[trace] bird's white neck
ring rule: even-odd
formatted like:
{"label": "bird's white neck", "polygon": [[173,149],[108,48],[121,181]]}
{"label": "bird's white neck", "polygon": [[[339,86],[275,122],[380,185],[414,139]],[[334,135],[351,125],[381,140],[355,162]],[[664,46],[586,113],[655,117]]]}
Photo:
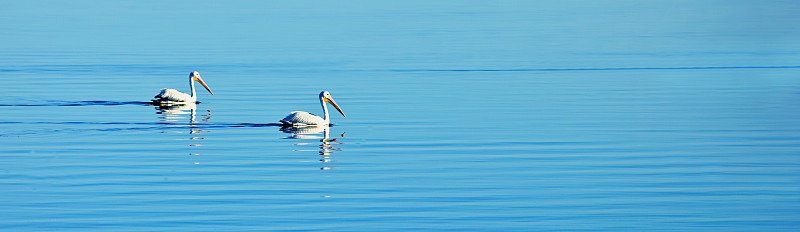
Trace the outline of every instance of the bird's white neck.
{"label": "bird's white neck", "polygon": [[193,79],[191,77],[189,78],[190,84],[190,96],[192,99],[192,101],[195,101],[196,99],[196,92]]}
{"label": "bird's white neck", "polygon": [[320,98],[320,102],[322,106],[323,110],[323,119],[325,124],[328,125],[329,123],[329,115],[327,107],[327,105],[323,99],[324,98]]}

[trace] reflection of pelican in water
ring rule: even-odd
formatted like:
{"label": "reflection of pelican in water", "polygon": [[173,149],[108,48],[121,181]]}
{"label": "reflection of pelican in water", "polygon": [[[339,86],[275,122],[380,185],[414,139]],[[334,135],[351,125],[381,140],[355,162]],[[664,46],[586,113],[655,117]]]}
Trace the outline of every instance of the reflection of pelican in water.
{"label": "reflection of pelican in water", "polygon": [[317,134],[324,133],[327,137],[329,126],[313,126],[297,127],[285,126],[280,129],[282,132],[292,134],[286,138],[293,139],[323,139]]}
{"label": "reflection of pelican in water", "polygon": [[[187,139],[189,140],[196,141],[188,145],[191,147],[199,147],[203,145],[199,141],[206,139],[202,136],[206,131],[196,124],[197,104],[193,103],[185,103],[187,104],[169,105],[161,105],[155,106],[156,112],[163,121],[166,122],[163,126],[164,132],[175,133],[181,134],[186,133],[182,128],[187,128],[189,129],[188,133],[192,135]],[[208,114],[201,114],[201,121],[206,122],[210,120],[211,116],[211,111],[208,111]],[[188,114],[188,124],[179,123],[187,118]],[[198,155],[192,152],[191,155]]]}
{"label": "reflection of pelican in water", "polygon": [[[331,156],[334,151],[340,150],[332,145],[342,143],[338,141],[340,138],[330,138],[329,133],[330,127],[326,126],[307,126],[305,127],[285,127],[281,128],[281,131],[292,134],[286,138],[293,139],[320,139],[321,144],[319,146],[320,162],[325,163],[331,162]],[[325,170],[329,170],[333,168],[329,166],[324,166],[319,169]],[[309,143],[298,143],[297,145],[309,145]],[[322,132],[322,137],[318,136]],[[342,139],[344,137],[344,133],[341,136]]]}
{"label": "reflection of pelican in water", "polygon": [[333,99],[329,92],[324,91],[319,94],[319,99],[323,109],[323,117],[318,116],[307,112],[301,111],[294,111],[279,122],[287,126],[301,127],[304,126],[328,126],[330,123],[330,119],[327,107],[326,102],[331,104],[338,111],[345,117],[346,117],[338,105]]}
{"label": "reflection of pelican in water", "polygon": [[154,96],[153,102],[160,104],[176,104],[193,103],[197,102],[197,98],[195,89],[194,82],[195,81],[199,82],[207,91],[213,95],[213,93],[207,85],[200,76],[200,74],[196,71],[192,71],[189,76],[191,95],[184,93],[174,89],[162,89],[158,95]]}
{"label": "reflection of pelican in water", "polygon": [[157,111],[156,113],[161,115],[161,118],[168,122],[175,122],[185,118],[185,114],[190,116],[190,123],[195,121],[197,105],[194,103],[186,103],[188,104],[174,105],[160,105],[155,107]]}
{"label": "reflection of pelican in water", "polygon": [[[330,140],[328,128],[324,130],[324,135],[323,139],[321,139],[320,151],[319,152],[320,158],[320,162],[325,163],[331,162],[331,158],[330,157],[335,149],[331,144],[331,142],[336,141],[336,139],[331,139]],[[329,170],[333,168],[329,166],[328,166],[324,166],[319,169],[325,170]]]}
{"label": "reflection of pelican in water", "polygon": [[[159,105],[154,107],[157,111],[156,113],[161,115],[161,118],[168,122],[176,122],[182,119],[186,118],[185,115],[189,115],[189,123],[193,123],[196,122],[196,116],[197,104],[193,103],[185,103],[187,104],[169,105]],[[207,121],[211,118],[210,110],[209,113],[201,116],[203,116],[202,121]]]}

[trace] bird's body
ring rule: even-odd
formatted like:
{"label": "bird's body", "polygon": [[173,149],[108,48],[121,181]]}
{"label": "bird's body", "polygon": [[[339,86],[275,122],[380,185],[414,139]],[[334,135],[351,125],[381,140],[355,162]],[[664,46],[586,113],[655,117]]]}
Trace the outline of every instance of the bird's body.
{"label": "bird's body", "polygon": [[196,102],[196,96],[188,95],[190,94],[183,93],[175,89],[170,89],[164,88],[162,89],[161,89],[160,93],[154,97],[156,101],[173,102]]}
{"label": "bird's body", "polygon": [[200,76],[198,72],[194,71],[190,73],[190,85],[191,95],[179,91],[174,89],[166,89],[168,88],[161,89],[160,93],[154,96],[153,102],[162,103],[193,103],[197,102],[197,98],[195,89],[194,85],[194,81],[198,82],[207,90],[213,95],[213,93]]}
{"label": "bird's body", "polygon": [[319,94],[321,106],[322,105],[324,117],[321,117],[307,112],[301,111],[294,111],[280,121],[284,126],[292,126],[296,127],[307,126],[326,126],[330,125],[330,119],[327,107],[326,102],[331,104],[333,106],[345,117],[346,117],[338,105],[327,91],[324,91]]}
{"label": "bird's body", "polygon": [[284,124],[290,124],[302,126],[305,125],[321,125],[325,124],[326,125],[330,123],[321,117],[307,112],[301,111],[294,111],[280,121]]}

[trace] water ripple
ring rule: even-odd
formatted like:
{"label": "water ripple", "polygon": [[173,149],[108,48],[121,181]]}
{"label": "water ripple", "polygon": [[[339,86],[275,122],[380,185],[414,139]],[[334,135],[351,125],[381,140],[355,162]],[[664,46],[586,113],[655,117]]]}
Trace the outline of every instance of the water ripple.
{"label": "water ripple", "polygon": [[154,104],[152,102],[132,101],[45,101],[45,103],[17,103],[19,104],[8,103],[0,104],[0,106],[11,106],[15,107],[22,106],[107,106],[130,105],[141,105],[146,106]]}
{"label": "water ripple", "polygon": [[[523,68],[501,69],[393,69],[387,70],[394,72],[547,72],[570,71],[622,71],[645,70],[713,70],[736,69],[795,69],[800,68],[800,66],[794,65],[789,65],[785,66],[708,66],[686,67],[607,67],[585,68]],[[364,71],[375,71],[373,70],[361,70]]]}

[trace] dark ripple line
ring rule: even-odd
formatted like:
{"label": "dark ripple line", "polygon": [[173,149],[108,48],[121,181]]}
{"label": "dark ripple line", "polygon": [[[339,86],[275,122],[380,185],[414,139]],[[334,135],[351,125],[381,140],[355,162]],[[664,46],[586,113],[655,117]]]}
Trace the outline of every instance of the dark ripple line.
{"label": "dark ripple line", "polygon": [[115,65],[100,64],[96,65],[34,65],[0,68],[0,72],[22,72],[27,71],[50,72],[61,72],[65,71],[78,72],[92,72],[98,70],[98,67],[100,70],[117,71],[127,71],[132,69],[145,70],[151,70],[155,71],[160,70],[166,70],[185,69],[185,67],[179,65],[167,66],[145,65],[133,64],[135,65]]}
{"label": "dark ripple line", "polygon": [[0,106],[12,106],[16,107],[25,106],[99,106],[97,105],[104,106],[130,105],[141,105],[143,106],[154,105],[153,102],[128,101],[120,102],[122,101],[77,101],[75,102],[58,102],[38,104],[0,104]]}
{"label": "dark ripple line", "polygon": [[[398,72],[545,72],[568,71],[621,71],[644,70],[713,70],[736,69],[795,69],[800,68],[800,66],[701,66],[699,67],[619,67],[597,68],[532,68],[510,69],[389,69],[389,71]],[[363,71],[370,71],[368,70],[360,70]]]}
{"label": "dark ripple line", "polygon": [[[601,67],[579,68],[525,68],[493,69],[489,68],[483,69],[383,69],[334,69],[330,70],[320,69],[315,69],[316,71],[345,72],[382,72],[386,71],[393,72],[546,72],[569,71],[622,71],[645,70],[713,70],[736,69],[795,69],[800,68],[800,65],[779,65],[775,66],[706,66],[684,67]],[[114,70],[121,69],[128,70],[132,69],[151,70],[157,70],[176,69],[180,66],[159,66],[137,65],[39,65],[26,68],[0,68],[0,72],[17,72],[30,71],[53,72],[71,71],[76,72],[90,72],[100,70]],[[296,69],[291,69],[272,67],[263,68],[246,65],[211,65],[219,69],[226,68],[249,69],[265,69],[279,71],[290,71]],[[304,68],[303,71],[310,71],[310,68]]]}
{"label": "dark ripple line", "polygon": [[116,131],[141,130],[162,129],[166,126],[181,126],[185,128],[207,129],[222,128],[247,128],[270,127],[282,127],[282,124],[278,123],[257,124],[249,123],[223,124],[189,124],[167,123],[154,123],[157,125],[152,125],[141,127],[132,127],[114,128],[92,129],[86,129],[84,130],[107,131]]}
{"label": "dark ripple line", "polygon": [[[0,122],[0,125],[7,124],[39,124],[62,125],[117,125],[120,127],[106,128],[88,128],[84,127],[78,128],[64,128],[52,131],[49,131],[52,133],[90,131],[129,131],[156,130],[170,128],[176,129],[181,128],[206,129],[221,128],[250,128],[273,127],[283,127],[283,125],[279,123],[226,123],[204,124],[191,124],[181,123],[159,122],[144,123],[126,122],[42,122]],[[0,137],[19,136],[16,134],[0,134]]]}
{"label": "dark ripple line", "polygon": [[183,126],[194,127],[213,128],[236,127],[269,127],[282,126],[282,123],[215,123],[211,124],[203,123],[183,123],[161,122],[82,122],[78,121],[56,122],[4,122],[0,121],[0,124],[39,124],[62,125],[132,125],[155,126]]}

